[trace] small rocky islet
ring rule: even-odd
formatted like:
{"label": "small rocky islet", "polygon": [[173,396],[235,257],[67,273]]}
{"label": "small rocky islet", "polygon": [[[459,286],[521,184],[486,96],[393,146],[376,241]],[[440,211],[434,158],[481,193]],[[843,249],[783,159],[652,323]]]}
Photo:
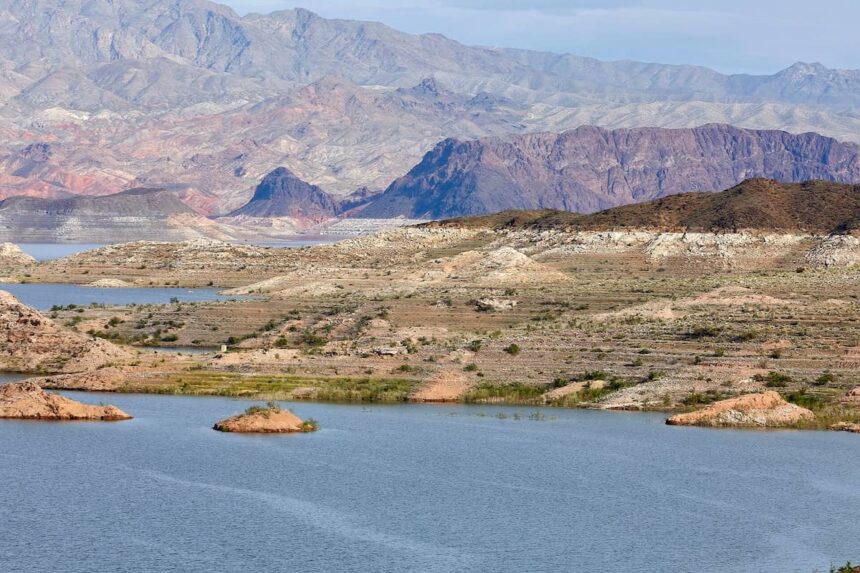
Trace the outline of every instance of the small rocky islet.
{"label": "small rocky islet", "polygon": [[218,431],[232,433],[303,433],[312,432],[318,430],[318,424],[313,419],[303,420],[290,411],[281,408],[276,404],[271,402],[264,406],[251,406],[242,413],[217,422],[212,428]]}

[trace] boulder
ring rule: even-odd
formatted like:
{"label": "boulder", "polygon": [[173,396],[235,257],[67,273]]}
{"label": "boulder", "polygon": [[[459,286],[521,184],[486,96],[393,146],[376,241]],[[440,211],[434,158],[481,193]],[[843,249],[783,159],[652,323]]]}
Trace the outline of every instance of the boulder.
{"label": "boulder", "polygon": [[38,385],[32,381],[26,380],[22,382],[0,385],[0,418],[6,418],[40,420],[84,420],[115,421],[132,419],[129,415],[114,406],[98,406],[84,404],[56,394],[47,393]]}
{"label": "boulder", "polygon": [[485,298],[475,301],[476,308],[480,311],[488,312],[489,311],[505,311],[513,309],[517,305],[517,301],[507,299]]}
{"label": "boulder", "polygon": [[777,392],[768,391],[761,393],[749,394],[716,402],[701,410],[672,416],[668,418],[666,423],[670,425],[720,427],[790,427],[802,422],[814,419],[814,414],[809,410],[787,402]]}

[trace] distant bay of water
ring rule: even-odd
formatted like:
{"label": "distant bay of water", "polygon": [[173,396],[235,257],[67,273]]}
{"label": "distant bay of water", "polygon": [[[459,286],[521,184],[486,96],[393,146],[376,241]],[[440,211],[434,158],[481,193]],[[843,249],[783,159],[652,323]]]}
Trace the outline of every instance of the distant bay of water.
{"label": "distant bay of water", "polygon": [[48,243],[21,243],[17,245],[20,249],[34,258],[38,261],[43,261],[52,260],[72,255],[80,252],[97,249],[105,245],[104,244],[88,243],[72,244],[74,243],[60,243],[56,244]]}
{"label": "distant bay of water", "polygon": [[[81,252],[97,249],[107,245],[96,243],[20,243],[16,245],[23,251],[33,257],[38,261],[45,261],[58,259]],[[333,236],[297,236],[273,241],[268,240],[241,242],[235,244],[247,244],[257,246],[275,248],[299,248],[309,246],[332,243],[343,239],[345,237]]]}
{"label": "distant bay of water", "polygon": [[217,289],[209,288],[142,288],[101,288],[70,284],[48,283],[31,283],[19,284],[0,284],[0,289],[9,292],[24,304],[42,310],[47,310],[54,306],[102,304],[109,306],[120,306],[134,304],[166,304],[174,300],[181,302],[202,302],[248,298],[242,297],[219,295]]}

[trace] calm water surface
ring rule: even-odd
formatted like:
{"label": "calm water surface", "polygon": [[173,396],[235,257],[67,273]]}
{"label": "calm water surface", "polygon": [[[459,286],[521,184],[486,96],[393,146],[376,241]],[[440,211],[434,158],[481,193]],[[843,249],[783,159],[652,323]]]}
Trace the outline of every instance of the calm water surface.
{"label": "calm water surface", "polygon": [[53,260],[81,252],[96,249],[106,245],[102,244],[92,243],[62,243],[58,244],[48,243],[20,243],[16,245],[23,251],[39,261]]}
{"label": "calm water surface", "polygon": [[[19,243],[17,246],[37,260],[42,261],[52,260],[72,255],[77,253],[100,248],[107,245],[96,243]],[[259,246],[279,248],[296,248],[336,242],[343,239],[343,237],[333,236],[313,236],[301,237],[297,236],[278,241],[263,241],[246,243]]]}
{"label": "calm water surface", "polygon": [[661,415],[544,410],[546,421],[497,419],[496,412],[529,414],[529,409],[452,406],[370,407],[297,403],[296,413],[320,420],[323,430],[308,435],[250,436],[223,434],[209,430],[214,421],[243,409],[248,403],[226,399],[120,395],[69,394],[80,400],[113,402],[137,417],[134,421],[118,423],[51,423],[0,421],[0,571],[73,571],[113,570],[130,572],[293,571],[470,571],[803,572],[860,557],[860,438],[847,434],[816,432],[742,432],[666,427]]}
{"label": "calm water surface", "polygon": [[28,283],[26,284],[0,284],[0,290],[8,291],[24,304],[42,310],[50,309],[54,305],[65,306],[71,304],[83,306],[95,303],[109,305],[148,304],[166,304],[177,298],[181,302],[200,302],[237,299],[241,297],[219,295],[217,289],[207,288],[99,288],[79,285],[46,283]]}

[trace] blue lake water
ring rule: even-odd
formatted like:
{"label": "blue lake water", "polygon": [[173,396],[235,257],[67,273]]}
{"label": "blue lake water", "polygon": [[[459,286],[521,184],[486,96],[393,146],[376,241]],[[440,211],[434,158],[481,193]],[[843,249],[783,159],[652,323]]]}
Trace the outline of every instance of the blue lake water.
{"label": "blue lake water", "polygon": [[[38,261],[54,260],[81,252],[97,249],[106,245],[97,243],[18,243],[18,247]],[[309,236],[305,237],[297,236],[277,241],[253,241],[245,243],[263,247],[282,248],[298,248],[309,246],[332,243],[343,239],[343,237],[331,236]]]}
{"label": "blue lake water", "polygon": [[249,403],[230,399],[69,393],[77,400],[114,403],[137,417],[134,421],[115,423],[0,422],[0,571],[32,572],[113,570],[126,572],[353,571],[501,572],[548,571],[657,571],[810,573],[860,556],[860,438],[845,433],[718,431],[664,426],[662,415],[543,409],[544,420],[512,419],[514,411],[526,416],[535,409],[455,406],[359,406],[300,403],[293,406],[299,416],[317,418],[322,428],[318,433],[272,436],[222,434],[209,429],[215,421],[244,409]]}
{"label": "blue lake water", "polygon": [[105,244],[87,243],[61,243],[57,244],[49,243],[19,243],[17,246],[23,251],[33,257],[38,261],[52,260],[85,251],[100,248]]}
{"label": "blue lake water", "polygon": [[166,304],[177,298],[181,302],[200,302],[237,299],[242,297],[221,296],[215,288],[100,288],[68,284],[40,283],[27,283],[25,284],[0,284],[0,289],[9,292],[24,304],[42,310],[50,309],[54,305],[65,306],[71,304],[83,306],[95,303],[118,306],[132,304]]}

